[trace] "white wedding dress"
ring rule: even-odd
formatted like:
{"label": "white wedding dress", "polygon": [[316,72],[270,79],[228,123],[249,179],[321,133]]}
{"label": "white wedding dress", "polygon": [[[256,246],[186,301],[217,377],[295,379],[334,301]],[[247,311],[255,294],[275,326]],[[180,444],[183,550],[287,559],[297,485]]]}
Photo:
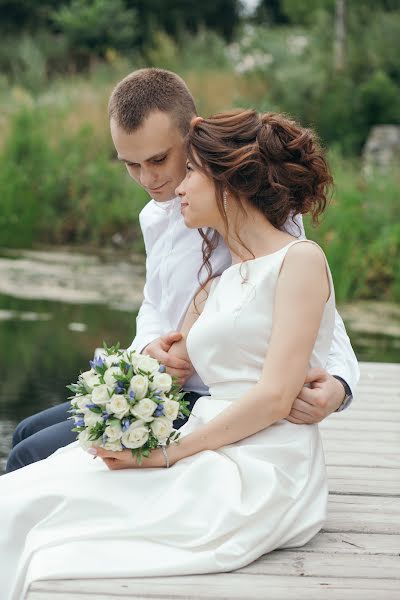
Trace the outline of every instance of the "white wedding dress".
{"label": "white wedding dress", "polygon": [[[278,547],[302,546],[319,531],[326,517],[327,485],[322,445],[317,425],[297,425],[283,420],[254,435],[215,451],[204,451],[184,459],[169,468],[110,471],[101,459],[95,459],[80,448],[76,442],[58,450],[47,459],[0,477],[0,587],[2,600],[22,600],[30,583],[39,579],[159,576],[225,572],[240,568]],[[181,429],[183,436],[200,427],[236,400],[259,379],[270,338],[275,288],[282,261],[293,242],[276,252],[229,268],[214,283],[204,310],[188,336],[188,350],[196,370],[210,389],[211,396],[199,398],[188,421]],[[323,367],[326,362],[333,334],[335,306],[332,279],[330,293],[309,365]]]}

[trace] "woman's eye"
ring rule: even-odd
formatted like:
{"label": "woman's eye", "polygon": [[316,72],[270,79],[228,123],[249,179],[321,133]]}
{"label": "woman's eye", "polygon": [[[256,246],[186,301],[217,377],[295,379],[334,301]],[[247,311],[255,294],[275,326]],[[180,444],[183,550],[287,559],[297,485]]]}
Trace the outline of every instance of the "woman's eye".
{"label": "woman's eye", "polygon": [[154,159],[154,161],[152,161],[156,164],[159,164],[165,161],[166,157],[166,156],[163,157],[158,159]]}

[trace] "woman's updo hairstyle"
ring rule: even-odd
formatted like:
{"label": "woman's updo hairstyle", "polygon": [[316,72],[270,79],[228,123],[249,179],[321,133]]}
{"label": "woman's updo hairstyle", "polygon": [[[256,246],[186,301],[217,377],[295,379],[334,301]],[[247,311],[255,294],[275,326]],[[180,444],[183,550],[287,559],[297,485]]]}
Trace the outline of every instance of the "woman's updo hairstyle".
{"label": "woman's updo hairstyle", "polygon": [[279,113],[268,113],[260,114],[253,110],[238,109],[218,114],[206,119],[196,117],[192,122],[187,139],[187,150],[189,159],[197,168],[213,178],[216,188],[218,206],[227,226],[226,214],[223,207],[223,190],[227,191],[237,199],[245,198],[263,214],[274,227],[281,228],[290,216],[309,213],[315,223],[327,204],[327,196],[332,180],[323,152],[319,146],[315,134],[310,130],[302,127],[294,121]]}

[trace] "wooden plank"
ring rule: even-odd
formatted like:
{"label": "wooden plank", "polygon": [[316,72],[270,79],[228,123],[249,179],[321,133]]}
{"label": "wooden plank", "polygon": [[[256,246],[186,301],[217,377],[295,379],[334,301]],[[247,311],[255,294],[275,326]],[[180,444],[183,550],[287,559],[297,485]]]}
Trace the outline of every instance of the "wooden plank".
{"label": "wooden plank", "polygon": [[[345,452],[331,451],[328,448],[325,452],[325,460],[327,465],[344,466],[374,467],[379,468],[394,468],[398,469],[399,465],[399,456],[395,454],[389,455],[381,454],[377,454],[372,451],[370,453],[349,451]],[[370,484],[374,485],[373,480]]]}
{"label": "wooden plank", "polygon": [[341,452],[348,453],[349,458],[348,462],[351,462],[351,455],[354,453],[367,453],[372,451],[377,455],[394,455],[398,462],[398,467],[400,467],[400,446],[390,442],[379,440],[371,440],[367,441],[358,439],[341,439],[343,440],[327,439],[324,438],[324,449],[329,452]]}
{"label": "wooden plank", "polygon": [[322,434],[324,430],[328,429],[332,431],[337,430],[348,431],[350,437],[354,430],[361,431],[368,431],[372,433],[378,430],[381,431],[389,431],[400,432],[400,422],[394,421],[377,422],[365,420],[366,421],[360,421],[350,420],[346,418],[342,418],[342,422],[332,415],[319,424],[319,428]]}
{"label": "wooden plank", "polygon": [[330,494],[328,502],[328,517],[326,522],[323,527],[323,531],[330,532],[343,532],[393,534],[400,534],[400,498],[376,496],[372,496],[340,495]]}
{"label": "wooden plank", "polygon": [[360,430],[356,430],[349,433],[349,431],[337,428],[334,429],[330,428],[324,428],[321,432],[321,434],[324,444],[333,441],[350,441],[348,440],[360,441],[375,445],[376,442],[386,442],[392,444],[392,448],[397,446],[400,450],[400,431],[383,431],[377,430],[372,437],[371,432]]}
{"label": "wooden plank", "polygon": [[[377,560],[379,560],[379,555],[393,555],[399,557],[400,553],[400,534],[379,534],[330,532],[321,531],[309,542],[305,546],[301,547],[301,551],[306,552],[314,552],[318,554],[325,553],[338,553],[347,555],[350,554],[364,554],[375,555]],[[279,552],[296,552],[300,549],[286,549],[284,550],[279,550]]]}
{"label": "wooden plank", "polygon": [[86,600],[90,597],[100,600],[109,600],[123,597],[159,600],[175,599],[196,600],[210,599],[217,600],[288,600],[358,600],[361,596],[363,600],[399,600],[399,579],[386,579],[330,577],[304,577],[265,575],[255,575],[237,572],[233,573],[209,574],[193,576],[150,578],[86,580],[66,580],[39,582],[32,585],[28,600]]}
{"label": "wooden plank", "polygon": [[367,410],[363,411],[352,411],[351,407],[346,411],[347,415],[343,415],[340,413],[333,413],[328,417],[330,421],[344,421],[353,422],[355,430],[357,428],[356,425],[359,421],[373,421],[376,427],[378,427],[378,423],[383,422],[391,422],[395,418],[398,423],[400,420],[400,413],[396,413],[394,418],[392,411],[384,411],[376,409]]}
{"label": "wooden plank", "polygon": [[312,577],[334,577],[375,579],[384,578],[399,580],[399,591],[400,589],[400,557],[394,555],[390,556],[380,555],[378,560],[375,555],[360,555],[354,554],[350,557],[337,553],[331,554],[327,553],[321,554],[309,553],[300,550],[295,552],[276,551],[262,557],[246,567],[235,572],[244,572],[248,574],[261,575],[297,576]]}
{"label": "wooden plank", "polygon": [[400,469],[381,468],[377,469],[372,467],[356,467],[344,465],[340,466],[327,465],[328,481],[330,493],[352,494],[387,495],[400,495]]}

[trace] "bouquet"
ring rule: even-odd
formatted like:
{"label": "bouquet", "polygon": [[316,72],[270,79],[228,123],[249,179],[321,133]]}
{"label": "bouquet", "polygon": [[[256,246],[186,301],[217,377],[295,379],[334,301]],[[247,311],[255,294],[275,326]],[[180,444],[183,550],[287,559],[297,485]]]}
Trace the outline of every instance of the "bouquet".
{"label": "bouquet", "polygon": [[109,348],[104,343],[104,352],[90,361],[91,370],[80,374],[77,383],[66,386],[75,394],[70,397],[72,408],[70,412],[75,425],[72,430],[78,433],[77,439],[82,447],[99,446],[114,451],[130,449],[140,465],[143,457],[148,457],[151,451],[160,446],[167,445],[178,440],[180,432],[173,428],[173,422],[177,417],[189,416],[188,402],[183,399],[184,395],[175,379],[165,372],[165,367],[152,357],[132,351],[121,351],[118,344]]}

